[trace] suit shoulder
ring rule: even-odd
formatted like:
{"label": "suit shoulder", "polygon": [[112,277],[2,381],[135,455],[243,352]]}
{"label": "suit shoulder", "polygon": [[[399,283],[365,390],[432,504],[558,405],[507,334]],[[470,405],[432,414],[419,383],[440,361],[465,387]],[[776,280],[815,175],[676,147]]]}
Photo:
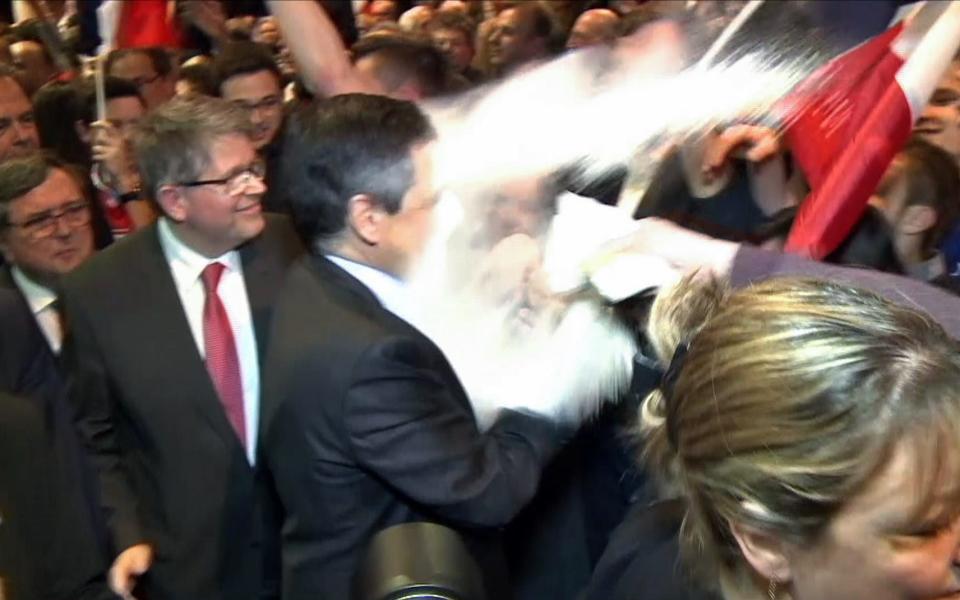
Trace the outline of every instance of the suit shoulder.
{"label": "suit shoulder", "polygon": [[152,254],[161,252],[154,225],[138,231],[119,240],[90,257],[85,263],[63,278],[62,289],[65,294],[71,295],[88,291],[95,293],[103,293],[114,287],[125,287],[131,285],[132,278]]}
{"label": "suit shoulder", "polygon": [[265,245],[275,251],[288,262],[304,254],[304,247],[289,217],[280,214],[270,213],[264,213],[265,226],[261,235],[262,241]]}

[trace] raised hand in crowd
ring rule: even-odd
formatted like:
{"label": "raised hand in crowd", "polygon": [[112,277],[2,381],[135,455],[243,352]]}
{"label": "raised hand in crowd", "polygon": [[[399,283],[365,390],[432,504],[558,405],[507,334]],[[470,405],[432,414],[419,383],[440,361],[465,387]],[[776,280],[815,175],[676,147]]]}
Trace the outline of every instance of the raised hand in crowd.
{"label": "raised hand in crowd", "polygon": [[140,179],[132,149],[119,128],[108,121],[95,121],[91,126],[93,137],[91,152],[93,161],[100,164],[103,170],[102,174],[108,177],[117,190],[121,192],[126,192],[139,188]]}
{"label": "raised hand in crowd", "polygon": [[126,549],[118,555],[109,571],[109,583],[111,590],[125,600],[134,600],[133,590],[136,586],[137,579],[148,571],[153,561],[153,555],[152,548],[146,544],[138,544]]}

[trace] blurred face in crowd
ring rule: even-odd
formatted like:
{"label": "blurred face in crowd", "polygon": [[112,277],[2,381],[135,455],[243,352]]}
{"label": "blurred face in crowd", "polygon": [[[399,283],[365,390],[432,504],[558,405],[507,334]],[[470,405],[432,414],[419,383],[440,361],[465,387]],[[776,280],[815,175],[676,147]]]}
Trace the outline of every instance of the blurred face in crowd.
{"label": "blurred face in crowd", "polygon": [[546,51],[546,39],[534,36],[534,23],[528,12],[515,8],[510,8],[505,10],[499,15],[490,39],[490,60],[492,65],[501,69],[510,69],[528,61],[542,57]]}
{"label": "blurred face in crowd", "polygon": [[469,9],[466,3],[461,0],[445,0],[438,5],[437,12],[439,13],[458,14],[465,17],[469,15]]}
{"label": "blurred face in crowd", "polygon": [[390,21],[395,21],[397,18],[397,6],[395,0],[374,0],[371,4],[368,13],[368,26],[372,28],[378,24]]}
{"label": "blurred face in crowd", "polygon": [[175,94],[175,81],[161,75],[157,72],[149,55],[144,52],[135,52],[126,55],[112,63],[109,75],[133,82],[138,88],[146,103],[149,111],[171,99]]}
{"label": "blurred face in crowd", "polygon": [[51,79],[56,76],[57,70],[50,60],[42,45],[34,41],[21,41],[10,44],[10,51],[13,63],[22,73],[23,80],[28,89],[34,92]]}
{"label": "blurred face in crowd", "polygon": [[508,183],[499,187],[489,205],[489,212],[484,220],[485,228],[483,235],[484,240],[491,245],[512,235],[521,234],[536,238],[543,232],[550,216],[548,212],[552,199],[546,196],[547,189],[541,179],[530,179]]}
{"label": "blurred face in crowd", "polygon": [[474,55],[473,45],[464,32],[458,28],[435,28],[431,33],[432,42],[444,55],[449,63],[458,71],[463,71],[470,65]]}
{"label": "blurred face in crowd", "polygon": [[194,250],[210,258],[218,257],[258,235],[265,226],[260,201],[266,190],[262,177],[263,168],[253,144],[248,137],[238,134],[213,139],[208,145],[209,163],[194,182],[182,182],[178,185],[164,185],[158,190],[157,199],[163,211],[173,222],[178,238]]}
{"label": "blurred face in crowd", "polygon": [[921,117],[916,124],[915,131],[928,141],[944,149],[960,162],[960,63],[955,62],[939,83]]}
{"label": "blurred face in crowd", "polygon": [[[900,443],[883,469],[865,489],[846,504],[832,520],[821,536],[812,545],[787,550],[789,595],[796,600],[819,600],[825,598],[858,598],[874,600],[927,600],[960,597],[960,522],[956,508],[936,499],[929,509],[918,511],[921,491],[926,491],[915,453],[907,443]],[[947,498],[954,481],[934,481],[935,489],[942,488],[942,497]]]}
{"label": "blurred face in crowd", "polygon": [[48,284],[77,267],[94,252],[94,240],[90,220],[90,207],[74,178],[61,169],[51,169],[43,183],[23,196],[12,201],[8,207],[8,223],[0,239],[0,246],[7,261],[18,266],[26,274],[39,283]]}
{"label": "blurred face in crowd", "polygon": [[402,14],[398,22],[401,28],[405,31],[416,33],[423,33],[434,15],[434,11],[432,7],[424,5],[422,6],[416,6],[408,10]]}
{"label": "blurred face in crowd", "polygon": [[106,102],[106,119],[121,132],[125,140],[129,142],[136,126],[146,113],[146,108],[142,100],[135,96],[126,96],[108,99]]}
{"label": "blurred face in crowd", "polygon": [[619,18],[614,12],[604,9],[594,9],[587,11],[580,15],[575,22],[567,42],[567,48],[573,49],[606,43],[616,39]]}
{"label": "blurred face in crowd", "polygon": [[271,71],[265,70],[251,73],[236,75],[221,83],[221,97],[244,109],[253,127],[252,140],[257,150],[262,149],[273,141],[281,126],[283,118],[283,93],[277,77]]}
{"label": "blurred face in crowd", "polygon": [[0,77],[0,161],[13,157],[25,155],[39,147],[38,135],[33,116],[32,105],[19,85],[9,77]]}

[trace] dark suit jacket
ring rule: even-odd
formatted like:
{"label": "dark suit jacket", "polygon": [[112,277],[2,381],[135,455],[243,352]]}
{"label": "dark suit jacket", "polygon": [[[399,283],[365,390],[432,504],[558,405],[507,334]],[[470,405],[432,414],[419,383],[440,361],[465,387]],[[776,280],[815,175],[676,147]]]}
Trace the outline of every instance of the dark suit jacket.
{"label": "dark suit jacket", "polygon": [[556,451],[563,433],[545,420],[508,410],[486,434],[480,434],[464,390],[440,350],[421,333],[382,307],[365,286],[323,257],[305,257],[292,268],[278,301],[264,383],[260,448],[283,507],[283,598],[346,600],[360,553],[376,532],[390,525],[411,521],[435,521],[459,529],[485,574],[489,598],[505,598],[502,555],[496,528],[507,524],[536,491],[542,467]]}
{"label": "dark suit jacket", "polygon": [[105,583],[103,559],[90,546],[91,540],[86,529],[78,525],[83,506],[79,501],[79,491],[63,478],[54,442],[50,436],[43,410],[36,402],[0,393],[0,496],[0,577],[8,600],[62,599],[69,600],[112,598]]}
{"label": "dark suit jacket", "polygon": [[49,397],[58,393],[62,385],[55,358],[23,296],[12,280],[6,266],[0,269],[0,390],[12,393],[33,396]]}
{"label": "dark suit jacket", "polygon": [[[116,552],[143,541],[154,545],[155,563],[143,583],[147,597],[208,600],[254,598],[261,586],[263,529],[256,500],[257,475],[229,423],[198,352],[159,240],[155,225],[121,240],[65,279],[62,297],[71,330],[63,353],[70,375],[70,399],[75,405],[77,423],[100,478],[102,501]],[[239,249],[261,362],[265,354],[274,297],[289,264],[301,249],[286,219],[270,215],[263,233]]]}
{"label": "dark suit jacket", "polygon": [[601,558],[590,582],[579,600],[720,600],[719,596],[705,590],[695,582],[681,561],[679,545],[679,532],[685,508],[681,500],[669,500],[651,504],[636,504],[613,534],[609,544]]}

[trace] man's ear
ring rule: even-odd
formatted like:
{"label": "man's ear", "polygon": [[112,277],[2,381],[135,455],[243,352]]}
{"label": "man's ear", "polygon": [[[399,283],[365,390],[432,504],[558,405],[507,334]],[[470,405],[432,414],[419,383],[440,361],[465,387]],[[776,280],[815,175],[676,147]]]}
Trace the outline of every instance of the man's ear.
{"label": "man's ear", "polygon": [[793,578],[788,557],[786,544],[772,535],[764,532],[731,522],[731,530],[746,560],[763,579],[780,583],[788,582]]}
{"label": "man's ear", "polygon": [[921,234],[931,229],[936,225],[938,218],[937,211],[929,205],[917,204],[906,207],[900,220],[899,229],[906,234],[916,235]]}
{"label": "man's ear", "polygon": [[163,185],[158,190],[156,196],[156,200],[163,214],[175,222],[179,223],[185,221],[188,215],[188,209],[186,200],[181,187],[170,185]]}
{"label": "man's ear", "polygon": [[375,246],[381,242],[383,235],[383,227],[386,214],[383,208],[372,196],[365,194],[358,194],[350,198],[347,205],[347,226],[355,233],[358,238],[368,245]]}

